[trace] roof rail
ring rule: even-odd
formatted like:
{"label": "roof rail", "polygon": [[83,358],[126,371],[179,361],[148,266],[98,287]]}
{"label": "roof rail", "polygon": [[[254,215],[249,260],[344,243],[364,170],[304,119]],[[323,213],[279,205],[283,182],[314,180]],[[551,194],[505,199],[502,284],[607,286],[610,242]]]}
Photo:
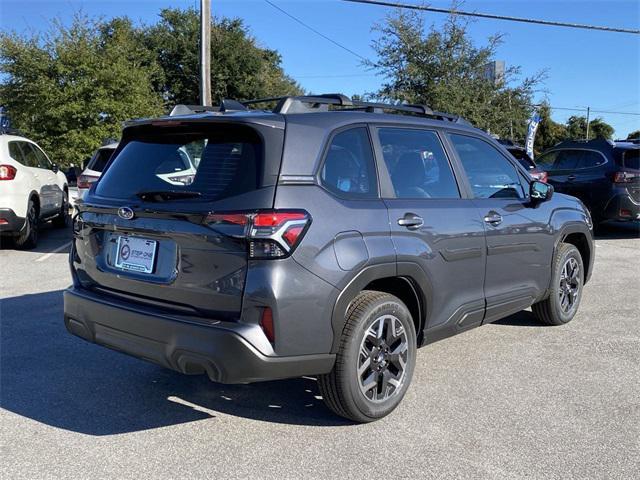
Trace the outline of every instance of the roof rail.
{"label": "roof rail", "polygon": [[342,94],[333,93],[316,95],[271,97],[255,99],[241,102],[244,106],[276,102],[273,112],[282,114],[291,113],[302,113],[322,111],[328,111],[331,106],[344,110],[361,110],[374,113],[381,113],[385,111],[393,111],[413,114],[443,120],[470,125],[467,121],[458,116],[436,111],[425,105],[411,104],[396,104],[372,102],[353,100]]}

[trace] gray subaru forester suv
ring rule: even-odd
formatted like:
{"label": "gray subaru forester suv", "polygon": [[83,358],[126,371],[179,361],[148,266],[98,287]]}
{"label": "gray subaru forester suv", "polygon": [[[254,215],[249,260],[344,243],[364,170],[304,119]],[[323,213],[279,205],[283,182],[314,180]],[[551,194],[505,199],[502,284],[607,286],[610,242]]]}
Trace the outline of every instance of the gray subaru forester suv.
{"label": "gray subaru forester suv", "polygon": [[123,130],[122,140],[102,176],[78,206],[70,261],[73,284],[64,294],[65,328],[79,337],[186,374],[207,374],[211,380],[224,383],[245,383],[308,375],[317,376],[319,389],[330,410],[359,423],[387,416],[399,403],[410,385],[418,347],[493,321],[530,307],[541,322],[557,326],[569,322],[575,315],[595,260],[591,220],[581,202],[531,178],[500,144],[462,119],[415,105],[391,105],[353,101],[339,94],[239,101],[224,100],[219,107],[176,107],[169,117],[131,121]]}

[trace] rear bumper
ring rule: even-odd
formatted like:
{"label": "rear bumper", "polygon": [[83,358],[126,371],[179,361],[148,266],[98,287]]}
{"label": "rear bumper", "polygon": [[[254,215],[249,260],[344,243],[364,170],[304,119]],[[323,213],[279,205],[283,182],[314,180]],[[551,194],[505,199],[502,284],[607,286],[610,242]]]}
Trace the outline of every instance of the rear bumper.
{"label": "rear bumper", "polygon": [[244,337],[234,330],[235,322],[218,322],[212,326],[199,325],[176,320],[163,315],[112,300],[78,288],[71,287],[64,292],[64,323],[69,332],[90,342],[96,343],[186,374],[207,374],[211,380],[223,383],[245,383],[327,373],[333,368],[335,354],[321,354],[280,357],[264,355]]}
{"label": "rear bumper", "polygon": [[15,212],[11,209],[4,208],[0,208],[0,233],[16,233],[20,231],[23,227],[25,222],[25,218],[17,216]]}
{"label": "rear bumper", "polygon": [[640,204],[636,202],[626,193],[614,196],[607,204],[605,208],[603,217],[608,220],[636,220],[640,219]]}

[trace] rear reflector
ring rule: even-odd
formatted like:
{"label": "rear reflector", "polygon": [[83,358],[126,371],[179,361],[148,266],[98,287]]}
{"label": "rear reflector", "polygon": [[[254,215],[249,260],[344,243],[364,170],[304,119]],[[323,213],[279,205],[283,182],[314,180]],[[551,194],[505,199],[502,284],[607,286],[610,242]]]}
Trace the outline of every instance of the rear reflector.
{"label": "rear reflector", "polygon": [[249,258],[281,258],[290,255],[299,243],[311,222],[311,218],[307,212],[302,210],[271,210],[269,211],[243,212],[212,212],[206,218],[204,222],[211,226],[231,226],[235,225],[244,227],[242,235],[249,241]]}
{"label": "rear reflector", "polygon": [[262,314],[260,323],[263,330],[266,336],[271,343],[274,343],[275,339],[275,333],[273,319],[272,311],[270,307],[265,307],[262,312]]}
{"label": "rear reflector", "polygon": [[0,165],[0,180],[13,180],[15,177],[17,172],[16,168],[11,165]]}

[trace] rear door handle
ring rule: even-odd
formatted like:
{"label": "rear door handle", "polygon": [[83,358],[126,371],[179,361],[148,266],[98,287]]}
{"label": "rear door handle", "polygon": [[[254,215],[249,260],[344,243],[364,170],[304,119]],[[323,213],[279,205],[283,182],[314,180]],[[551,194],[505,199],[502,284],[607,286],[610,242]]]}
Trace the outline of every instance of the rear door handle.
{"label": "rear door handle", "polygon": [[503,219],[501,215],[496,212],[492,211],[487,214],[484,218],[485,223],[487,223],[493,226],[497,226],[501,223]]}
{"label": "rear door handle", "polygon": [[566,178],[570,181],[574,181],[576,178],[576,176],[572,174],[573,175],[570,175]]}
{"label": "rear door handle", "polygon": [[403,226],[410,230],[414,230],[420,228],[424,223],[423,219],[417,215],[412,213],[407,213],[397,221],[398,225]]}

